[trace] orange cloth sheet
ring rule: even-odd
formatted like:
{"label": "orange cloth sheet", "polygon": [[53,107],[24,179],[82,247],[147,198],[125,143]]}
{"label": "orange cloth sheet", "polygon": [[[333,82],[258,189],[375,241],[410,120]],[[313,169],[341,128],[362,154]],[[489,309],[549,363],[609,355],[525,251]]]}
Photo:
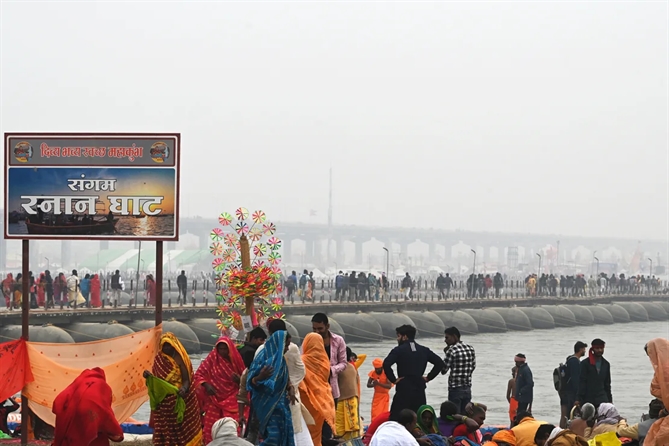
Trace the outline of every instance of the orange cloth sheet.
{"label": "orange cloth sheet", "polygon": [[104,370],[107,382],[112,390],[112,408],[118,422],[121,423],[130,418],[142,404],[148,400],[148,393],[143,375],[144,370],[151,370],[158,348],[163,326],[153,328],[113,339],[72,344],[37,343],[27,342],[27,348],[34,381],[25,386],[24,391],[29,401],[29,407],[38,417],[51,426],[55,426],[55,415],[51,412],[54,399],[77,378],[83,370],[99,366]]}

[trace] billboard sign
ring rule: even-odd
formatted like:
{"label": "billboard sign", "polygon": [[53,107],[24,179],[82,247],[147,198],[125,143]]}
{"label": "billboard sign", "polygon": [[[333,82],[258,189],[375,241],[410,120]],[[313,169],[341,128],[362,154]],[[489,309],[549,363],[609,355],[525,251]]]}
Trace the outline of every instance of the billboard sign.
{"label": "billboard sign", "polygon": [[5,239],[74,239],[178,241],[180,134],[125,134],[5,133]]}

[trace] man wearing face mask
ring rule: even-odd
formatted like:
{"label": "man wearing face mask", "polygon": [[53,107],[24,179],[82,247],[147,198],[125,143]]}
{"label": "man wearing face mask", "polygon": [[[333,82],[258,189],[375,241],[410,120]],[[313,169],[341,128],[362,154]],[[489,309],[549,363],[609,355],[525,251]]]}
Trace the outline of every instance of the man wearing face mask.
{"label": "man wearing face mask", "polygon": [[[445,367],[443,360],[428,348],[415,343],[416,328],[410,325],[404,325],[396,328],[398,345],[389,354],[383,362],[383,368],[388,380],[396,386],[396,390],[391,407],[391,420],[397,421],[401,411],[406,408],[416,412],[421,406],[426,404],[426,398],[425,391],[427,383],[437,377]],[[434,365],[428,376],[424,376],[428,362]],[[397,367],[397,379],[392,367],[395,363]]]}

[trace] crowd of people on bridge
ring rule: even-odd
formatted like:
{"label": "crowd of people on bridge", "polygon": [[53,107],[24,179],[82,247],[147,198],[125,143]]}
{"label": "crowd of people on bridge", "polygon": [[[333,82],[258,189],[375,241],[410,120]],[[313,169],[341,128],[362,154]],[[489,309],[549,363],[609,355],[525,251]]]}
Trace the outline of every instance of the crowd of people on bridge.
{"label": "crowd of people on bridge", "polygon": [[[45,270],[36,277],[31,270],[28,279],[28,300],[31,308],[52,308],[61,304],[82,306],[90,303],[94,307],[101,306],[100,292],[102,288],[98,274],[86,274],[80,278],[76,269],[67,277],[62,272],[53,278],[49,270]],[[20,272],[15,278],[10,272],[2,282],[2,291],[7,310],[20,309],[23,301],[23,277]]]}
{"label": "crowd of people on bridge", "polygon": [[[45,270],[36,277],[30,271],[28,281],[28,300],[30,309],[64,307],[73,308],[80,307],[99,308],[103,306],[103,298],[108,306],[117,306],[121,301],[121,292],[125,290],[125,283],[119,269],[107,278],[109,285],[106,298],[102,293],[103,286],[99,275],[86,273],[81,277],[77,270],[73,270],[68,277],[62,272],[53,278],[49,270]],[[8,273],[1,283],[2,292],[7,310],[21,309],[23,300],[23,277],[20,272],[15,278],[12,273]],[[155,305],[156,293],[156,281],[152,274],[147,274],[144,278],[144,291],[142,295],[147,301],[147,305]],[[187,283],[184,271],[176,278],[181,302],[186,302],[186,295]],[[132,306],[134,298],[130,303]]]}
{"label": "crowd of people on bridge", "polygon": [[[627,277],[624,273],[608,275],[604,273],[586,278],[585,274],[567,275],[544,274],[539,275],[535,274],[529,274],[524,278],[525,296],[530,297],[542,296],[559,297],[582,297],[612,294],[656,294],[667,291],[659,277],[639,275]],[[495,275],[471,274],[466,281],[467,298],[498,298],[503,296],[506,280],[498,271]],[[441,296],[443,286],[439,287],[439,277],[436,284]],[[446,296],[451,289],[448,286]]]}
{"label": "crowd of people on bridge", "polygon": [[[523,286],[523,281],[515,282],[499,272],[492,274],[470,274],[467,279],[459,282],[451,277],[449,273],[440,273],[435,280],[420,277],[414,278],[407,272],[398,282],[391,282],[385,273],[347,272],[339,271],[332,283],[335,301],[379,301],[388,299],[391,287],[398,287],[401,296],[406,300],[416,299],[416,291],[436,291],[438,300],[452,298],[452,291],[459,290],[468,298],[500,298],[517,286]],[[48,269],[36,275],[29,271],[29,296],[30,308],[53,308],[57,306],[98,308],[104,305],[115,306],[121,304],[121,292],[126,291],[126,283],[130,282],[131,291],[130,306],[141,297],[135,283],[138,277],[117,270],[108,274],[87,273],[79,275],[75,269],[68,275],[61,271],[54,276]],[[524,280],[524,296],[529,297],[583,297],[613,294],[657,294],[669,292],[666,282],[655,276],[615,274],[601,273],[597,276],[544,274],[528,274]],[[314,300],[318,285],[313,272],[305,269],[299,276],[294,270],[287,276],[282,276],[280,280],[283,286],[282,297],[291,303],[296,298],[306,302]],[[9,272],[1,283],[6,309],[20,309],[23,295],[23,278],[20,272],[15,277]],[[186,271],[170,275],[168,290],[173,280],[178,292],[177,303],[186,303],[190,296],[197,288],[197,279],[187,278]],[[140,277],[141,296],[148,306],[155,305],[156,295],[156,280],[153,274],[143,273]],[[206,281],[211,281],[210,275],[201,273],[201,289],[207,289]],[[321,280],[320,288],[325,288],[325,282]]]}
{"label": "crowd of people on bridge", "polygon": [[597,276],[590,276],[587,280],[584,274],[558,276],[551,274],[543,274],[538,278],[536,274],[528,275],[525,279],[525,284],[528,296],[579,297],[593,296],[611,294],[656,294],[663,291],[661,280],[654,275],[650,276],[639,275],[626,277],[624,273],[617,275],[613,273],[610,277],[605,273],[601,273]]}
{"label": "crowd of people on bridge", "polygon": [[[665,405],[669,400],[669,341],[660,337],[647,343],[646,352],[655,371],[651,392],[654,397],[643,421],[631,424],[618,411],[613,402],[610,364],[604,356],[606,344],[602,339],[594,339],[589,346],[579,341],[573,347],[573,352],[554,371],[554,386],[560,397],[561,420],[554,424],[535,419],[532,414],[535,384],[530,365],[531,352],[516,354],[506,395],[509,402],[509,426],[485,426],[488,410],[486,404],[472,401],[472,375],[477,366],[475,348],[461,340],[461,333],[455,326],[445,329],[443,357],[416,341],[416,328],[410,324],[396,327],[397,345],[383,358],[374,358],[365,381],[359,377],[367,356],[353,352],[344,339],[331,331],[327,314],[317,313],[311,319],[313,332],[306,335],[298,348],[283,319],[271,319],[265,328],[257,327],[248,332],[245,342],[239,345],[226,335],[220,338],[212,351],[196,370],[180,340],[171,333],[164,333],[160,340],[160,348],[151,369],[144,372],[150,398],[154,446],[219,446],[223,445],[302,446],[345,445],[398,446],[587,446],[590,440],[654,446],[669,445],[669,422]],[[78,438],[82,446],[102,444],[109,440],[118,441],[122,438],[117,425],[109,419],[110,391],[104,387],[104,372],[94,369],[85,371],[56,401],[75,400],[101,417],[93,417],[89,438],[85,440],[71,420],[77,405],[60,404],[56,407],[55,446],[72,445],[67,439]],[[448,398],[436,408],[427,404],[427,388],[439,375],[448,375]],[[368,426],[364,426],[360,402],[362,384],[374,390]],[[85,382],[96,386],[94,392],[85,391]]]}

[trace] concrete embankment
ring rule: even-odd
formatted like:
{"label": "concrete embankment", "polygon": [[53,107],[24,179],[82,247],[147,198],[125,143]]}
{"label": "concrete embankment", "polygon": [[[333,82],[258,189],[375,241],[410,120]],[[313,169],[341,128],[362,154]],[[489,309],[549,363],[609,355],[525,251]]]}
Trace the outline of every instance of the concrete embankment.
{"label": "concrete embankment", "polygon": [[[395,339],[395,327],[405,324],[416,325],[419,337],[441,337],[446,327],[457,326],[463,334],[471,335],[479,333],[502,333],[508,331],[524,331],[599,324],[605,325],[619,323],[669,320],[669,300],[664,296],[638,296],[625,299],[617,297],[581,299],[531,299],[433,302],[429,301],[341,303],[290,305],[284,306],[289,332],[298,343],[311,331],[311,316],[318,311],[329,314],[332,331],[345,337],[348,342],[377,342],[384,339]],[[154,323],[151,308],[117,309],[51,310],[31,313],[30,339],[37,342],[78,343],[118,337],[151,327]],[[214,307],[184,307],[165,308],[164,329],[173,333],[181,339],[189,353],[194,354],[210,350],[219,334]],[[19,338],[21,334],[20,313],[0,315],[0,342]]]}

